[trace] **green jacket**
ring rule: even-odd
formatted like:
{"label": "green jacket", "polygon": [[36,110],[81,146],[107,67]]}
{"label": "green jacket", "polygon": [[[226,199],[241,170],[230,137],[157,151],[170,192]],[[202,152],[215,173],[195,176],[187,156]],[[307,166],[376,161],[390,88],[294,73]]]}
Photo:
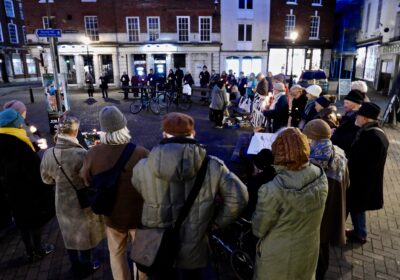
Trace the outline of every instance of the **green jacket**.
{"label": "green jacket", "polygon": [[[194,183],[195,177],[206,154],[206,150],[193,139],[171,138],[163,141],[164,143],[154,147],[150,153],[148,159],[143,159],[133,168],[132,183],[136,190],[142,195],[144,202],[142,217],[142,224],[147,227],[158,228],[168,227],[177,219],[179,211],[183,205]],[[234,221],[247,204],[248,196],[246,187],[234,174],[230,172],[221,160],[211,156],[204,181],[199,194],[181,228],[181,249],[177,261],[178,268],[191,269],[205,267],[208,261],[208,247],[207,228],[213,223],[223,227]],[[222,199],[221,207],[216,207],[215,199],[218,194]]]}
{"label": "green jacket", "polygon": [[274,180],[262,186],[258,194],[258,203],[252,220],[253,234],[260,238],[257,250],[254,279],[283,280],[314,279],[319,251],[320,235],[320,226],[328,191],[328,184],[326,176],[321,168],[308,163],[305,168],[299,171],[289,171],[285,169],[279,171]]}

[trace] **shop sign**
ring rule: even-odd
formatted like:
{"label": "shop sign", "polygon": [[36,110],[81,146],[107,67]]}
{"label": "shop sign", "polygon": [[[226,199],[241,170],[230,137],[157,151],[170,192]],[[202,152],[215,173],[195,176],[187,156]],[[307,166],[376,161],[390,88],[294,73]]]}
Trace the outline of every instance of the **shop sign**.
{"label": "shop sign", "polygon": [[400,43],[395,44],[382,46],[379,48],[380,54],[381,55],[397,53],[400,53]]}

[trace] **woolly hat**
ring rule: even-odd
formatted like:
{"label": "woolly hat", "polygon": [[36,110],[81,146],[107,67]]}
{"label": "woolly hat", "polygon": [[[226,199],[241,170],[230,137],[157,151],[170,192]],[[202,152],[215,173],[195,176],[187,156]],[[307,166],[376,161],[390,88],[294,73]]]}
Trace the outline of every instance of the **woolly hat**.
{"label": "woolly hat", "polygon": [[309,161],[310,151],[310,147],[308,143],[307,137],[297,128],[287,128],[280,133],[272,145],[272,152],[274,156],[274,164],[279,165],[286,166],[288,170],[294,171],[301,170],[305,164]]}
{"label": "woolly hat", "polygon": [[315,119],[313,120],[312,120],[306,124],[303,130],[303,132],[308,138],[313,140],[330,139],[331,135],[331,130],[329,125],[324,121],[320,119]]}
{"label": "woolly hat", "polygon": [[18,100],[12,100],[4,104],[3,108],[5,109],[10,108],[15,110],[22,115],[23,115],[23,113],[27,111],[27,109],[24,103]]}
{"label": "woolly hat", "polygon": [[351,90],[358,90],[362,93],[366,94],[368,90],[368,87],[365,81],[355,81],[351,83]]}
{"label": "woolly hat", "polygon": [[299,90],[303,90],[305,89],[301,86],[297,84],[295,85],[293,85],[290,89],[290,91]]}
{"label": "woolly hat", "polygon": [[24,120],[20,113],[19,114],[16,110],[9,108],[6,109],[0,112],[0,127],[5,128],[21,128],[21,127],[24,122]]}
{"label": "woolly hat", "polygon": [[273,80],[276,80],[282,83],[285,81],[285,75],[281,73],[282,74],[278,74],[273,76]]}
{"label": "woolly hat", "polygon": [[124,115],[123,114],[117,107],[113,106],[105,106],[100,110],[99,117],[101,131],[108,133],[116,131],[126,127],[127,123],[127,121]]}
{"label": "woolly hat", "polygon": [[363,116],[370,119],[377,120],[380,113],[380,108],[377,104],[370,102],[367,102],[363,103],[359,110],[358,110],[356,114]]}
{"label": "woolly hat", "polygon": [[353,102],[357,104],[362,104],[364,98],[362,94],[359,90],[351,90],[344,98],[344,100],[347,100]]}
{"label": "woolly hat", "polygon": [[273,89],[281,92],[284,91],[285,91],[285,87],[283,83],[277,82],[279,83],[274,83],[273,85]]}
{"label": "woolly hat", "polygon": [[254,165],[259,169],[264,170],[269,166],[271,166],[274,162],[274,158],[271,150],[267,149],[262,149],[254,158]]}
{"label": "woolly hat", "polygon": [[324,108],[326,108],[330,106],[331,102],[326,98],[323,96],[321,96],[319,97],[314,101],[320,105]]}
{"label": "woolly hat", "polygon": [[162,121],[162,129],[164,132],[174,136],[187,136],[191,135],[194,131],[194,121],[192,117],[186,114],[176,112],[172,112],[164,116],[163,120]]}
{"label": "woolly hat", "polygon": [[311,85],[306,88],[306,92],[314,97],[319,97],[320,93],[321,95],[322,89],[319,85]]}

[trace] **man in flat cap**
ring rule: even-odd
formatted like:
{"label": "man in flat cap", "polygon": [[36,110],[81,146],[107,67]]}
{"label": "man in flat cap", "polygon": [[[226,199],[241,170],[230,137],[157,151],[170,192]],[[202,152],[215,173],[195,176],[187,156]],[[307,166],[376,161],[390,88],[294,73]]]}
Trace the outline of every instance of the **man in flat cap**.
{"label": "man in flat cap", "polygon": [[[132,183],[136,190],[143,196],[144,202],[142,220],[144,226],[152,228],[166,228],[175,222],[194,184],[195,179],[206,156],[206,149],[195,140],[194,119],[186,114],[174,112],[166,115],[162,121],[162,129],[163,139],[160,144],[153,148],[147,159],[142,160],[133,168]],[[180,249],[176,261],[176,266],[182,278],[167,274],[155,275],[154,279],[202,279],[202,269],[208,265],[209,248],[207,230],[210,225],[217,228],[225,226],[234,221],[247,204],[248,194],[245,185],[225,166],[224,162],[213,156],[209,156],[205,177],[197,197],[187,217],[180,228],[181,237]],[[217,208],[214,201],[217,195],[221,197],[221,205]]]}
{"label": "man in flat cap", "polygon": [[377,210],[383,208],[383,184],[384,170],[389,142],[384,132],[379,126],[377,120],[380,113],[380,107],[373,103],[365,102],[357,112],[355,124],[360,128],[350,149],[348,157],[348,162],[350,178],[350,186],[347,192],[347,209],[350,213],[354,229],[346,232],[347,237],[350,241],[357,242],[362,244],[366,242],[367,232],[365,211],[372,210]]}

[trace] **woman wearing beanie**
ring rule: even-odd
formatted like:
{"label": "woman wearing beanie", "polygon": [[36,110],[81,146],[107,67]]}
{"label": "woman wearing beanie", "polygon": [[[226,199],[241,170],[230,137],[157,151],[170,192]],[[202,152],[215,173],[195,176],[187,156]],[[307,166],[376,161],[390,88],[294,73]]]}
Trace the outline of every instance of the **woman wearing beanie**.
{"label": "woman wearing beanie", "polygon": [[56,214],[65,247],[70,259],[72,271],[75,276],[82,278],[87,276],[95,270],[99,268],[99,262],[91,262],[91,250],[97,246],[105,236],[103,223],[101,217],[95,215],[89,207],[84,209],[81,208],[75,189],[80,189],[84,187],[83,179],[79,176],[83,163],[84,158],[87,152],[79,143],[77,138],[79,127],[79,120],[70,114],[60,117],[56,138],[56,145],[45,152],[41,165],[41,174],[43,181],[47,184],[56,184]]}
{"label": "woman wearing beanie", "polygon": [[[148,155],[148,150],[140,146],[136,146],[121,174],[117,186],[117,193],[114,207],[110,215],[105,216],[106,231],[110,256],[111,268],[114,279],[123,280],[131,279],[131,275],[127,259],[126,252],[129,238],[133,240],[135,235],[135,230],[141,220],[143,201],[140,195],[133,187],[131,183],[132,170],[136,163]],[[85,158],[82,170],[82,175],[89,186],[93,176],[110,169],[115,165],[128,143],[131,141],[131,136],[127,126],[127,120],[121,111],[116,106],[107,106],[102,108],[99,114],[100,126],[101,130],[100,139],[101,144],[97,145],[90,149]],[[147,279],[146,275],[139,272],[139,279]]]}
{"label": "woman wearing beanie", "polygon": [[310,85],[305,89],[307,98],[308,98],[308,102],[302,116],[302,119],[298,127],[301,129],[303,129],[306,123],[313,119],[314,119],[317,114],[317,112],[315,109],[315,100],[320,96],[322,92],[322,88],[318,85]]}
{"label": "woman wearing beanie", "polygon": [[325,96],[319,96],[315,101],[315,109],[317,112],[318,113],[323,109],[328,107],[332,104],[331,103]]}
{"label": "woman wearing beanie", "polygon": [[254,279],[278,279],[282,280],[303,279],[314,279],[315,271],[317,264],[320,235],[320,226],[328,190],[328,183],[323,169],[314,165],[309,162],[310,150],[307,137],[296,128],[287,128],[280,133],[272,145],[272,150],[277,173],[274,179],[261,187],[258,193],[258,201],[252,221],[252,230],[254,235],[260,239],[257,249]]}
{"label": "woman wearing beanie", "polygon": [[220,79],[217,83],[212,90],[211,97],[211,102],[209,106],[209,107],[214,118],[215,126],[217,128],[223,128],[223,122],[222,124],[224,111],[227,106],[229,101],[228,97],[224,83]]}
{"label": "woman wearing beanie", "polygon": [[336,246],[343,246],[345,243],[346,204],[346,192],[349,185],[349,176],[346,156],[343,150],[332,144],[330,139],[331,135],[331,130],[328,124],[322,120],[316,119],[306,124],[303,132],[309,139],[311,151],[310,158],[310,162],[323,168],[328,179],[328,195],[325,206],[324,214],[322,220],[320,234],[320,247],[318,263],[316,274],[316,280],[323,280],[329,265],[329,245]]}
{"label": "woman wearing beanie", "polygon": [[5,192],[7,199],[7,203],[10,207],[14,221],[21,234],[22,240],[25,246],[28,258],[31,261],[42,258],[47,254],[54,250],[54,246],[49,246],[43,247],[41,243],[41,229],[48,221],[54,217],[54,193],[51,187],[45,185],[40,178],[40,159],[36,153],[32,144],[22,126],[24,122],[23,117],[14,109],[9,108],[0,112],[0,188]]}

